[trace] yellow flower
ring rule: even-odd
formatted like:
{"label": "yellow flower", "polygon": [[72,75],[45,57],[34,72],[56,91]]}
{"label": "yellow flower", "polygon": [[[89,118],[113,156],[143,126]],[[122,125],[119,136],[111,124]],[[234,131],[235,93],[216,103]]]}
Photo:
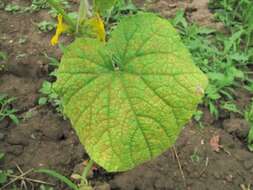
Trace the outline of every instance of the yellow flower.
{"label": "yellow flower", "polygon": [[95,14],[97,15],[89,20],[90,21],[89,23],[91,27],[91,28],[95,34],[97,38],[98,39],[103,42],[105,42],[105,39],[106,35],[104,23],[102,19],[98,13]]}
{"label": "yellow flower", "polygon": [[51,41],[51,45],[53,45],[53,46],[57,44],[58,44],[59,38],[62,33],[68,30],[68,26],[64,23],[63,22],[63,17],[62,15],[58,15],[58,21],[55,35],[52,37]]}

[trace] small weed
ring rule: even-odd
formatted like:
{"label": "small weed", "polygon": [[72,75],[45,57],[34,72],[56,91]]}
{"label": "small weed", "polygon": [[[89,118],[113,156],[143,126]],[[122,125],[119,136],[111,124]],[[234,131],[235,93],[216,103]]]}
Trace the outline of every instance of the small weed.
{"label": "small weed", "polygon": [[[8,178],[9,175],[13,173],[13,171],[11,170],[1,170],[0,168],[0,184],[1,186],[7,182]],[[0,160],[1,162],[4,158],[5,154],[1,152],[0,153]]]}
{"label": "small weed", "polygon": [[[60,100],[57,94],[53,91],[52,84],[52,83],[48,81],[44,81],[40,90],[38,91],[41,93],[41,97],[39,98],[38,103],[39,105],[43,105],[50,104],[56,109],[57,113],[58,113],[64,117],[62,118],[65,118],[63,112],[63,108]],[[48,65],[53,67],[54,68],[58,68],[58,67],[60,63],[56,58],[48,56],[46,53],[44,53],[45,57],[49,60],[49,64]],[[49,76],[54,77],[55,77],[55,73],[54,71],[50,73]]]}
{"label": "small weed", "polygon": [[197,121],[198,122],[202,119],[203,113],[201,110],[197,110],[194,114],[194,116],[193,116],[196,122]]}
{"label": "small weed", "polygon": [[46,0],[32,0],[32,3],[30,7],[30,11],[35,12],[33,11],[38,11],[42,9],[48,8],[48,4],[47,4]]}
{"label": "small weed", "polygon": [[53,57],[48,56],[45,52],[44,55],[49,61],[49,65],[51,66],[58,67],[60,63],[59,60]]}
{"label": "small weed", "polygon": [[68,178],[59,173],[54,170],[45,169],[41,168],[42,169],[35,170],[35,172],[45,174],[47,175],[55,178],[66,184],[69,188],[69,189],[76,190],[93,190],[93,188],[92,188],[87,180],[87,176],[90,170],[92,170],[94,162],[93,160],[90,160],[84,168],[82,175],[77,174],[73,174],[71,177],[74,179],[79,181],[80,183],[77,185],[74,183]]}
{"label": "small weed", "polygon": [[4,10],[8,12],[15,13],[20,12],[22,9],[22,7],[16,4],[7,4]]}
{"label": "small weed", "polygon": [[107,26],[106,30],[109,31],[113,28],[120,19],[125,16],[128,15],[134,14],[138,12],[138,8],[133,4],[131,0],[119,0],[114,6],[111,10],[108,10],[106,15],[104,15],[105,19],[105,26]]}
{"label": "small weed", "polygon": [[23,37],[19,38],[18,43],[21,44],[25,44],[26,43],[28,38],[26,37],[28,36],[21,36]]}
{"label": "small weed", "polygon": [[197,110],[194,114],[193,116],[194,120],[198,123],[199,128],[204,128],[204,126],[202,122],[201,121],[201,120],[203,116],[203,112],[201,110]]}
{"label": "small weed", "polygon": [[[35,170],[35,172],[46,174],[49,176],[51,176],[59,180],[67,185],[70,189],[75,190],[81,190],[80,188],[69,179],[61,174],[53,170],[43,169],[37,169],[39,170]],[[89,190],[93,190],[91,189],[86,189]]]}
{"label": "small weed", "polygon": [[[61,7],[64,7],[64,9],[69,9],[70,7],[69,2],[66,0],[55,0],[55,2],[59,3],[63,6]],[[50,11],[49,9],[49,13],[52,17],[56,17],[58,13],[57,12],[54,8],[51,7]]]}
{"label": "small weed", "polygon": [[199,157],[197,150],[195,149],[193,153],[190,158],[192,159],[190,160],[194,163],[199,163],[200,159],[200,155]]}
{"label": "small weed", "polygon": [[[49,7],[47,1],[48,0],[32,0],[31,4],[28,6],[22,6],[18,4],[14,3],[10,3],[5,6],[4,3],[3,4],[0,0],[0,7],[3,7],[5,11],[13,13],[21,13],[28,12],[30,13],[38,11],[42,9],[50,8],[49,12],[53,17],[57,16],[57,13],[55,9]],[[60,3],[66,9],[70,8],[69,2],[66,0],[55,0]]]}
{"label": "small weed", "polygon": [[0,51],[0,61],[4,61],[7,60],[7,53],[6,53],[2,51]]}
{"label": "small weed", "polygon": [[[244,87],[248,89],[252,88],[252,81],[249,77],[249,73],[248,65],[250,65],[252,61],[252,53],[250,53],[249,43],[246,43],[244,36],[246,31],[243,24],[232,21],[233,17],[229,16],[226,21],[222,20],[229,28],[229,34],[224,34],[213,29],[205,28],[199,26],[195,24],[188,23],[185,17],[183,11],[178,11],[175,17],[172,21],[173,25],[178,29],[184,42],[192,53],[195,63],[200,67],[202,71],[206,73],[209,79],[209,85],[206,91],[205,103],[209,108],[210,112],[217,118],[219,117],[219,111],[224,110],[241,114],[241,112],[234,103],[234,89],[243,87],[244,84],[250,84]],[[236,14],[234,10],[230,14]],[[231,23],[227,22],[234,22],[233,28]],[[227,2],[226,0],[218,2]]]}
{"label": "small weed", "polygon": [[43,21],[37,24],[37,25],[40,31],[45,32],[49,32],[53,30],[55,28],[56,24],[54,22],[50,21]]}
{"label": "small weed", "polygon": [[250,129],[247,140],[249,150],[252,151],[253,151],[253,98],[252,101],[248,108],[246,108],[246,111],[244,113],[244,117],[246,121],[250,124]]}
{"label": "small weed", "polygon": [[16,117],[17,110],[13,108],[12,108],[11,104],[17,99],[12,97],[13,98],[6,97],[8,96],[4,94],[0,94],[0,122],[6,118],[8,118],[14,123],[17,125],[19,124],[19,120],[17,116]]}
{"label": "small weed", "polygon": [[44,81],[42,85],[42,88],[38,91],[43,95],[39,98],[38,103],[40,105],[45,105],[49,103],[50,104],[57,109],[55,110],[62,115],[63,115],[63,110],[61,102],[58,97],[58,95],[54,92],[52,87],[52,83],[48,81]]}
{"label": "small weed", "polygon": [[242,112],[240,111],[235,103],[228,101],[226,102],[222,102],[221,108],[230,112],[237,113],[241,115],[242,115]]}

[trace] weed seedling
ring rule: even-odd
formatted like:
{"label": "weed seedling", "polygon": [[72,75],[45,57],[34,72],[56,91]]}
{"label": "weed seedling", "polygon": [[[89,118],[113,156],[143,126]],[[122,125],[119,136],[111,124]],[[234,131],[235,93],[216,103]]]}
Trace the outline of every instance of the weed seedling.
{"label": "weed seedling", "polygon": [[1,51],[0,52],[0,61],[5,61],[7,58],[7,54],[5,52]]}
{"label": "weed seedling", "polygon": [[43,21],[37,24],[37,25],[40,31],[44,32],[48,32],[52,31],[55,27],[56,24],[54,22],[50,21]]}
{"label": "weed seedling", "polygon": [[[0,169],[0,186],[1,186],[7,182],[9,177],[9,175],[13,174],[13,171],[11,170],[4,170]],[[0,162],[4,159],[5,155],[4,153],[0,152]]]}
{"label": "weed seedling", "polygon": [[249,150],[253,152],[253,98],[252,101],[250,105],[246,110],[244,114],[244,116],[245,120],[249,123],[250,127],[250,129],[247,139],[248,146]]}
{"label": "weed seedling", "polygon": [[[211,1],[214,7],[219,7],[219,10],[224,10],[218,13],[220,16],[220,20],[228,27],[229,33],[225,35],[222,33],[213,29],[205,28],[199,26],[195,24],[188,23],[184,16],[184,12],[180,10],[172,21],[173,25],[179,30],[185,44],[191,52],[196,65],[198,65],[203,72],[207,74],[210,83],[206,91],[205,103],[209,108],[210,112],[217,118],[219,117],[219,112],[226,110],[241,114],[240,112],[232,102],[234,102],[234,89],[243,87],[243,84],[251,83],[248,74],[249,72],[247,66],[252,63],[252,55],[248,49],[252,49],[246,41],[244,37],[246,32],[248,37],[248,28],[247,32],[242,23],[246,22],[241,16],[237,15],[235,9],[239,9],[244,13],[242,6],[247,7],[242,1],[230,1],[224,0],[220,1]],[[229,15],[226,10],[228,4],[234,8],[229,8]],[[237,16],[241,17],[239,22]],[[248,7],[252,7],[250,4]],[[247,27],[250,25],[244,25]]]}
{"label": "weed seedling", "polygon": [[204,128],[204,126],[202,122],[201,121],[201,120],[203,116],[203,112],[201,110],[197,110],[193,115],[194,120],[198,123],[199,128],[202,128],[200,129]]}
{"label": "weed seedling", "polygon": [[194,163],[199,163],[200,161],[200,155],[199,157],[198,152],[196,148],[190,158],[192,159],[190,160]]}
{"label": "weed seedling", "polygon": [[228,111],[231,112],[236,113],[240,115],[242,115],[244,114],[240,111],[235,103],[227,101],[228,102],[224,102],[221,104],[221,108],[223,108],[223,109]]}
{"label": "weed seedling", "polygon": [[23,37],[19,38],[18,43],[21,44],[25,44],[26,43],[28,38],[26,37],[28,36],[21,36]]}
{"label": "weed seedling", "polygon": [[17,99],[15,98],[10,98],[6,95],[4,94],[0,94],[0,122],[4,120],[6,118],[8,118],[17,125],[19,124],[19,120],[17,116],[15,115],[17,114],[17,110],[13,108],[12,108],[11,104]]}
{"label": "weed seedling", "polygon": [[40,105],[44,105],[48,104],[48,103],[52,105],[60,115],[63,115],[63,110],[61,102],[59,99],[58,95],[55,92],[52,87],[52,83],[48,81],[44,81],[42,85],[42,88],[38,91],[43,95],[39,98],[38,103]]}
{"label": "weed seedling", "polygon": [[[60,64],[59,60],[54,57],[52,57],[48,56],[45,52],[44,55],[49,61],[49,64],[47,65],[52,66],[58,68],[59,64]],[[50,75],[52,75],[51,72]]]}
{"label": "weed seedling", "polygon": [[22,7],[16,4],[7,4],[4,10],[8,12],[15,13],[16,13],[22,10]]}
{"label": "weed seedling", "polygon": [[38,11],[42,9],[48,8],[48,4],[47,4],[46,0],[32,0],[32,3],[30,7],[31,12]]}

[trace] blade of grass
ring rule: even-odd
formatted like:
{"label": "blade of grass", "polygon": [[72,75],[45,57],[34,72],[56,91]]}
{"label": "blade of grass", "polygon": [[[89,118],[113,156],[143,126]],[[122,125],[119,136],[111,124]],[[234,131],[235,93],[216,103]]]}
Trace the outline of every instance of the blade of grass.
{"label": "blade of grass", "polygon": [[79,190],[78,186],[71,181],[66,177],[53,170],[45,169],[38,169],[34,171],[38,173],[43,173],[56,178],[64,183],[69,187],[74,190]]}

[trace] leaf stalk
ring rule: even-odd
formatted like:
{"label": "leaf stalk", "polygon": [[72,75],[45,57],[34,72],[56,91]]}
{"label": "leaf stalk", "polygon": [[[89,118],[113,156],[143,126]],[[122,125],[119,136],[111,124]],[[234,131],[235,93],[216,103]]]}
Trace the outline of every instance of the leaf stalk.
{"label": "leaf stalk", "polygon": [[90,171],[91,170],[94,163],[94,160],[90,159],[87,165],[84,169],[83,174],[82,172],[82,177],[84,181],[84,183],[85,181],[87,185],[87,177]]}
{"label": "leaf stalk", "polygon": [[74,23],[67,14],[60,4],[58,3],[54,0],[47,0],[47,1],[51,7],[52,6],[55,10],[56,9],[57,12],[62,15],[67,24],[71,26],[71,28],[75,28],[75,24]]}

